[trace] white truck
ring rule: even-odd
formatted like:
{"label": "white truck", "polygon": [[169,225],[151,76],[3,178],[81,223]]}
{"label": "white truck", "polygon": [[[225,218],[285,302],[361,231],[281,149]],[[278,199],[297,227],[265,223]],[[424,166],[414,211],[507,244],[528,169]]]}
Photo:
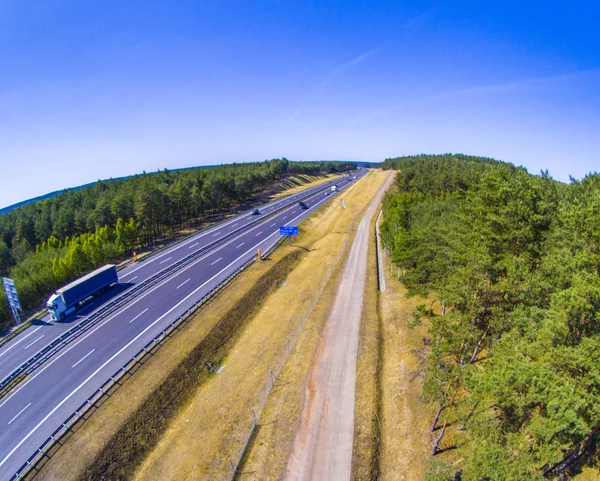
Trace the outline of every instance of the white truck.
{"label": "white truck", "polygon": [[334,193],[332,192],[337,192],[337,186],[335,185],[331,187],[331,192]]}
{"label": "white truck", "polygon": [[109,289],[111,285],[118,282],[118,277],[115,265],[106,265],[84,276],[57,290],[47,301],[46,306],[51,315],[53,320],[59,320],[73,313],[79,307],[92,297],[104,292]]}

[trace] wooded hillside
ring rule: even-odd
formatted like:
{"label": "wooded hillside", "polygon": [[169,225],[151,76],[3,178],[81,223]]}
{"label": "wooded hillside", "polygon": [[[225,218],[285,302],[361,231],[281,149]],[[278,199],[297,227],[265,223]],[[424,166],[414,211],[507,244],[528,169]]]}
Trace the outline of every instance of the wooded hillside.
{"label": "wooded hillside", "polygon": [[[196,168],[172,172],[164,171],[116,180],[100,181],[84,189],[68,191],[51,198],[25,205],[0,216],[0,276],[14,278],[24,310],[32,309],[57,288],[75,278],[103,264],[120,260],[134,248],[151,245],[167,234],[183,228],[196,227],[207,217],[219,215],[247,202],[256,194],[284,175],[333,173],[354,168],[353,164],[342,162],[291,162],[284,158],[256,163],[231,164],[207,168]],[[0,296],[0,332],[12,322],[3,291]]]}
{"label": "wooded hillside", "polygon": [[429,479],[452,479],[460,471],[462,480],[538,480],[568,472],[572,460],[595,462],[589,457],[576,458],[593,453],[600,428],[600,186],[600,174],[566,184],[555,181],[545,173],[535,176],[510,164],[472,157],[446,155],[388,159],[384,167],[399,169],[396,180],[397,191],[385,196],[383,235],[401,277],[410,291],[417,293],[435,292],[438,305],[423,305],[415,312],[413,324],[428,318],[432,324],[424,347],[427,351],[425,397],[440,406],[434,437],[441,438],[438,450],[452,448],[446,453],[432,457]]}

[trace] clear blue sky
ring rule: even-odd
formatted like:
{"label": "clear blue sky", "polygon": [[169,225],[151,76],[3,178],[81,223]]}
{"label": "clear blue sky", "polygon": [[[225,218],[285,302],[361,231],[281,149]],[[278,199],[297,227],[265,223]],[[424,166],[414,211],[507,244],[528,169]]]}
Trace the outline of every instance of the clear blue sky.
{"label": "clear blue sky", "polygon": [[534,173],[547,168],[552,176],[563,181],[597,170],[600,148],[600,35],[598,2],[519,2],[339,1],[280,0],[276,1],[213,0],[120,2],[43,0],[35,1],[0,0],[0,207],[52,191],[97,180],[159,169],[228,162],[253,161],[284,156],[293,160],[344,159],[375,161],[404,154],[457,152],[489,156],[522,165]]}

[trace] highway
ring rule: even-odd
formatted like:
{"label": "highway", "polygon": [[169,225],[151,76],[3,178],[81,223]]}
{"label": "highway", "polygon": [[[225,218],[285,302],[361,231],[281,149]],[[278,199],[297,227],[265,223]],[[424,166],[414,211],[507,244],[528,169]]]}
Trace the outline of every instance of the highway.
{"label": "highway", "polygon": [[[99,322],[44,363],[0,401],[0,453],[0,481],[9,479],[61,423],[118,369],[122,366],[142,347],[159,334],[173,321],[224,280],[241,265],[256,255],[258,247],[264,252],[279,240],[279,225],[297,224],[333,196],[324,191],[305,201],[309,208],[305,210],[298,207],[297,198],[306,196],[306,192],[262,207],[260,212],[290,204],[287,208],[261,223],[251,226],[216,246],[157,283]],[[135,264],[120,272],[120,278],[131,285],[138,283],[188,255],[191,249],[200,249],[216,238],[221,238],[244,223],[251,223],[257,218],[246,213],[192,237],[140,264]],[[49,333],[51,327],[61,323],[32,327],[12,341],[0,351],[6,359],[17,359],[9,353],[25,350],[25,346],[36,340],[45,330]],[[353,183],[341,180],[340,190]]]}
{"label": "highway", "polygon": [[132,287],[165,270],[185,257],[202,250],[211,244],[236,231],[242,230],[249,224],[254,223],[285,206],[297,204],[298,200],[339,183],[344,183],[344,178],[331,183],[327,183],[258,207],[261,215],[251,215],[249,211],[190,237],[163,251],[131,265],[119,271],[119,285],[78,312],[58,322],[50,322],[49,315],[43,318],[0,347],[0,383],[34,355],[64,333],[81,323],[85,323],[96,314],[97,310],[108,301],[117,297]]}

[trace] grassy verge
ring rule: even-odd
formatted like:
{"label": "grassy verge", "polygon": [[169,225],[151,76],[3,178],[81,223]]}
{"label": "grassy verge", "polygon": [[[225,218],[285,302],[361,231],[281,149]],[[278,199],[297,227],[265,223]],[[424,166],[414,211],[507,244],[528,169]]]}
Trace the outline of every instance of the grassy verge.
{"label": "grassy verge", "polygon": [[381,405],[381,392],[382,342],[381,321],[378,305],[377,263],[376,250],[375,229],[376,215],[370,225],[371,239],[368,254],[367,276],[364,292],[364,302],[359,337],[359,347],[357,361],[357,375],[356,379],[354,441],[352,460],[352,480],[379,480],[380,470]]}
{"label": "grassy verge", "polygon": [[121,427],[172,374],[177,368],[209,334],[230,311],[232,307],[241,301],[284,255],[280,255],[272,260],[253,265],[229,286],[224,295],[219,296],[209,304],[176,335],[143,362],[132,376],[122,382],[122,386],[103,399],[95,411],[74,427],[71,434],[54,450],[36,479],[42,479],[66,481],[80,478],[85,471],[86,467],[91,464],[104,447],[110,443]]}
{"label": "grassy verge", "polygon": [[95,480],[100,479],[122,479],[129,478],[140,463],[152,450],[166,431],[170,423],[193,396],[196,389],[209,379],[210,373],[206,366],[220,366],[230,348],[240,337],[243,332],[245,323],[257,310],[277,283],[284,280],[288,272],[300,259],[300,252],[291,252],[273,266],[252,288],[216,325],[198,345],[190,352],[157,389],[152,392],[143,403],[127,420],[97,455],[87,468],[81,479]]}
{"label": "grassy verge", "polygon": [[416,306],[429,301],[416,297],[407,297],[406,290],[390,268],[389,259],[384,258],[387,289],[379,295],[383,332],[383,361],[381,375],[382,397],[382,430],[380,464],[381,470],[380,479],[386,480],[421,481],[424,477],[427,468],[431,446],[431,436],[429,430],[435,411],[435,406],[423,404],[421,400],[424,363],[423,340],[427,335],[427,328],[425,324],[412,328],[408,327]]}
{"label": "grassy verge", "polygon": [[306,295],[314,296],[315,286],[320,282],[319,273],[326,263],[319,257],[326,252],[330,252],[341,260],[336,264],[327,284],[310,315],[306,320],[293,352],[281,370],[279,378],[283,383],[270,394],[259,420],[260,427],[245,460],[239,479],[250,480],[278,479],[285,469],[292,448],[300,417],[309,373],[322,332],[335,297],[339,278],[347,252],[351,246],[358,220],[385,178],[385,173],[374,172],[345,194],[346,211],[338,201],[332,207],[320,220],[319,225],[326,232],[313,246],[309,255],[305,261],[308,272],[299,282],[307,288]]}

